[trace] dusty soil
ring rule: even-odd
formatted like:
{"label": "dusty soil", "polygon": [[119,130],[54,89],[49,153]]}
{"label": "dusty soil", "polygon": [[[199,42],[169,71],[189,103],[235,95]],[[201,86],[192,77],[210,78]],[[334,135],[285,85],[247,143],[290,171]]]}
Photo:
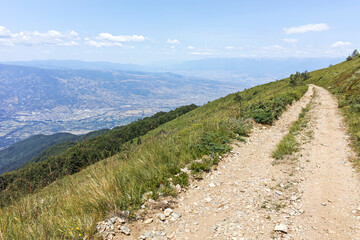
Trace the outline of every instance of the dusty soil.
{"label": "dusty soil", "polygon": [[[176,203],[172,205],[174,212],[182,214],[180,218],[168,217],[162,222],[158,217],[159,210],[150,210],[144,221],[125,224],[131,231],[130,237],[120,233],[107,236],[112,239],[139,239],[139,235],[147,235],[147,239],[275,239],[360,239],[360,207],[359,180],[349,160],[354,154],[348,146],[348,139],[337,105],[337,101],[324,89],[312,85],[302,99],[292,105],[272,127],[259,126],[254,128],[246,143],[235,143],[232,152],[223,158],[217,169],[208,174],[200,181],[192,181],[190,187],[173,199]],[[307,105],[312,98],[312,107],[309,113],[310,119],[308,126],[298,138],[303,143],[299,152],[281,161],[276,161],[270,156],[277,144],[288,131],[290,124],[297,119],[301,109]],[[149,218],[153,219],[151,223],[145,223]],[[313,87],[317,92],[313,97]]]}

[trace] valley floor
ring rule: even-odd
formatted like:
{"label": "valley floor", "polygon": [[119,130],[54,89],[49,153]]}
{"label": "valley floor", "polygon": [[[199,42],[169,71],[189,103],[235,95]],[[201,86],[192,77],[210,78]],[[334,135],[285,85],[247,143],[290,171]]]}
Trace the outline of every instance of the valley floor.
{"label": "valley floor", "polygon": [[[348,138],[337,105],[336,99],[325,89],[315,86],[310,86],[308,91],[301,100],[293,104],[272,127],[256,126],[245,143],[235,143],[232,152],[222,159],[217,169],[204,176],[204,180],[191,182],[190,187],[175,199],[174,212],[182,214],[180,218],[170,217],[163,221],[158,218],[159,210],[151,210],[145,220],[126,225],[131,231],[130,237],[118,232],[112,239],[139,239],[140,235],[146,234],[148,239],[297,239],[360,239],[360,184],[358,176],[349,160],[355,155],[348,145]],[[310,121],[306,129],[297,137],[302,143],[300,151],[284,160],[276,161],[270,156],[284,135],[287,134],[290,124],[297,119],[301,110],[311,101],[312,106],[309,113]],[[315,87],[316,93],[312,93]]]}

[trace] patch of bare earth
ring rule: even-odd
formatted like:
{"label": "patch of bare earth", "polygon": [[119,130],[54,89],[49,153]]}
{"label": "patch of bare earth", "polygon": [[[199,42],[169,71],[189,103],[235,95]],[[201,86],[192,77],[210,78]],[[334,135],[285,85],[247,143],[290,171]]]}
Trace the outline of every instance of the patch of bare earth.
{"label": "patch of bare earth", "polygon": [[[359,194],[359,184],[356,174],[348,160],[353,154],[348,146],[347,137],[338,112],[336,100],[324,89],[310,85],[309,91],[297,102],[290,106],[272,127],[255,127],[246,143],[235,143],[232,152],[223,158],[217,169],[208,174],[200,181],[192,181],[190,187],[174,198],[162,207],[147,207],[148,213],[144,220],[125,224],[132,232],[127,236],[115,229],[115,233],[107,236],[111,239],[139,239],[140,235],[144,239],[301,239],[360,239],[358,212]],[[298,153],[281,161],[275,161],[270,157],[277,144],[288,131],[290,124],[297,119],[301,109],[309,103],[313,94],[312,88],[316,88],[317,92],[309,113],[311,117],[309,128],[301,135],[297,137],[304,143]],[[160,219],[163,209],[171,207],[176,214]],[[310,129],[313,133],[309,134]]]}

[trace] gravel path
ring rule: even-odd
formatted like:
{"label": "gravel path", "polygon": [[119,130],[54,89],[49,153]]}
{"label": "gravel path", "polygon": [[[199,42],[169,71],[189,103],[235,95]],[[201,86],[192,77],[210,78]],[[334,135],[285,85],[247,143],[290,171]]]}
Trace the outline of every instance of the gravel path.
{"label": "gravel path", "polygon": [[[349,149],[345,132],[337,106],[336,100],[324,89],[311,85],[309,91],[297,102],[288,108],[274,125],[268,128],[259,126],[254,128],[246,143],[238,143],[233,146],[233,151],[222,160],[216,170],[204,176],[204,180],[191,182],[190,187],[176,198],[172,208],[176,214],[171,215],[164,221],[159,219],[160,210],[150,210],[145,221],[126,224],[132,232],[129,236],[119,233],[107,237],[113,239],[139,239],[140,234],[145,239],[275,239],[360,239],[359,230],[360,215],[359,180],[348,159],[355,154]],[[287,132],[291,123],[297,119],[301,109],[307,105],[313,97],[313,88],[317,89],[310,113],[311,118],[309,126],[299,138],[303,142],[302,149],[294,156],[282,161],[275,161],[270,157],[277,144]]]}

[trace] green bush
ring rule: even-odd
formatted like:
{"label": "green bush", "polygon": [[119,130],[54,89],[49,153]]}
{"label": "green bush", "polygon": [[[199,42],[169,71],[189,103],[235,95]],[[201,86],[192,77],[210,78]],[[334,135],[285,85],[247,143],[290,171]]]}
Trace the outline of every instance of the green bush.
{"label": "green bush", "polygon": [[206,133],[201,137],[201,141],[197,146],[198,149],[202,155],[220,155],[225,153],[231,150],[231,147],[229,146],[230,140],[229,136],[218,134],[220,133]]}
{"label": "green bush", "polygon": [[189,177],[187,173],[183,172],[182,172],[177,176],[173,177],[173,182],[176,186],[178,184],[183,187],[189,185]]}
{"label": "green bush", "polygon": [[193,162],[190,166],[190,171],[191,169],[192,173],[197,173],[208,172],[210,171],[213,164],[213,163],[212,159],[208,158],[204,159],[200,160],[202,161],[197,161]]}
{"label": "green bush", "polygon": [[229,118],[229,119],[223,122],[223,124],[225,128],[230,130],[234,133],[239,135],[240,136],[247,136],[251,127],[249,124],[245,123],[246,122],[242,119],[236,118]]}

